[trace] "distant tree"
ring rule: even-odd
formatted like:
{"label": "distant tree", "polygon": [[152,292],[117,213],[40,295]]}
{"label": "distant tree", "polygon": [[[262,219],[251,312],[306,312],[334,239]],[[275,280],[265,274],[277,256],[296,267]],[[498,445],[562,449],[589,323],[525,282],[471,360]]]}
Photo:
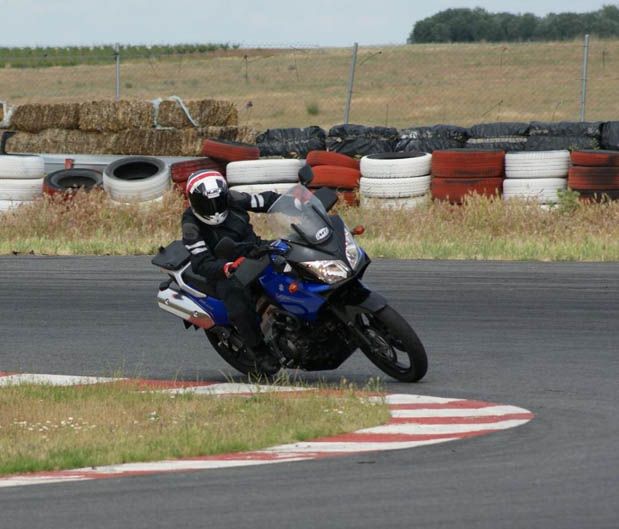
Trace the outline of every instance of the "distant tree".
{"label": "distant tree", "polygon": [[412,43],[437,42],[475,42],[484,41],[495,42],[504,41],[553,40],[567,40],[575,38],[585,33],[589,33],[603,37],[619,37],[619,8],[615,5],[606,5],[597,11],[588,13],[551,13],[542,18],[529,13],[520,14],[502,13],[492,13],[480,8],[471,9],[465,8],[448,9],[417,22],[410,33],[407,42]]}

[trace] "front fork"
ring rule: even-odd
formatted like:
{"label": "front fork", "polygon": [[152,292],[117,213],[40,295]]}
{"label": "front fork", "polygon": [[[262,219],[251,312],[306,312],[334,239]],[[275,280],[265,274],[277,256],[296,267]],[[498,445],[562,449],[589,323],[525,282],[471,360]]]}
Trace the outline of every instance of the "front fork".
{"label": "front fork", "polygon": [[331,311],[347,328],[359,347],[364,347],[372,348],[374,343],[363,333],[358,324],[359,316],[366,314],[375,314],[387,306],[387,300],[378,294],[369,290],[359,283],[357,287],[348,292],[342,299],[340,303],[335,303],[329,307]]}

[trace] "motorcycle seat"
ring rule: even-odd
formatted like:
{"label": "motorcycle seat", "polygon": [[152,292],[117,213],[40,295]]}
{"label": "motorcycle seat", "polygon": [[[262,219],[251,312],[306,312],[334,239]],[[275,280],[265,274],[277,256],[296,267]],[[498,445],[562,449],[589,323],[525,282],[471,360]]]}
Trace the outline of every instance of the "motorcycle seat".
{"label": "motorcycle seat", "polygon": [[196,274],[188,267],[182,274],[182,278],[185,283],[191,287],[209,296],[213,297],[217,297],[214,286],[213,284],[208,282],[203,276]]}

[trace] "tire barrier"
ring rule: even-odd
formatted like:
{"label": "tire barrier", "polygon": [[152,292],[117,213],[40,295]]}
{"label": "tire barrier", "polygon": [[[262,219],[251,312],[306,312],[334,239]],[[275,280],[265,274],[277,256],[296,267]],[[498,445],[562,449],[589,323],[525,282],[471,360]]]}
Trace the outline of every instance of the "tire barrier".
{"label": "tire barrier", "polygon": [[231,186],[229,190],[251,194],[256,194],[261,193],[267,191],[271,191],[282,194],[287,192],[295,183],[283,183],[251,184]]}
{"label": "tire barrier", "polygon": [[506,179],[503,186],[503,199],[520,198],[538,201],[542,204],[553,204],[559,201],[558,191],[567,188],[567,177],[570,164],[570,155],[568,150],[554,150],[550,151],[506,153],[505,164]]}
{"label": "tire barrier", "polygon": [[619,198],[619,151],[573,151],[572,156],[573,167],[570,168],[568,176],[568,188],[578,192],[582,198],[600,200],[606,197],[614,200]]}
{"label": "tire barrier", "polygon": [[397,178],[416,177],[429,175],[431,171],[432,155],[427,153],[414,151],[413,152],[385,153],[362,157],[360,166],[362,176],[369,178]]}
{"label": "tire barrier", "polygon": [[469,135],[468,130],[461,127],[446,125],[436,125],[429,127],[414,127],[401,130],[394,150],[397,152],[406,151],[418,151],[432,153],[437,150],[443,150],[464,148]]}
{"label": "tire barrier", "polygon": [[102,187],[103,183],[103,177],[101,172],[89,169],[72,168],[53,172],[49,174],[44,178],[43,187],[43,193],[49,195],[62,194],[68,198],[72,197],[77,190],[84,190],[88,191],[95,188]]}
{"label": "tire barrier", "polygon": [[395,145],[399,137],[397,129],[388,127],[367,127],[362,125],[346,124],[333,126],[329,131],[326,141],[326,145],[328,150],[352,156],[362,156],[373,154],[393,151]]}
{"label": "tire barrier", "polygon": [[507,178],[566,178],[570,164],[570,153],[566,150],[554,150],[552,151],[527,152],[517,153],[508,153],[505,158],[505,174]]}
{"label": "tire barrier", "polygon": [[433,177],[431,184],[431,190],[432,198],[436,200],[447,201],[453,204],[462,204],[466,195],[475,193],[479,195],[490,197],[500,196],[502,190],[503,178],[499,177],[463,178],[441,178]]}
{"label": "tire barrier", "polygon": [[226,162],[230,162],[250,160],[258,160],[260,156],[260,149],[254,145],[238,142],[218,140],[218,141],[208,139],[204,141],[202,151],[203,156]]}
{"label": "tire barrier", "polygon": [[353,191],[358,188],[361,175],[359,170],[346,167],[337,166],[321,165],[313,168],[314,177],[310,185],[311,188],[328,187],[336,189],[343,189]]}
{"label": "tire barrier", "polygon": [[512,198],[521,198],[538,201],[541,204],[552,204],[559,201],[558,192],[567,188],[567,180],[564,178],[535,178],[531,179],[521,178],[506,178],[503,183],[503,197],[506,201]]}
{"label": "tire barrier", "polygon": [[503,176],[505,152],[497,150],[491,151],[464,149],[451,149],[453,150],[435,151],[432,156],[432,176],[442,178],[477,178],[486,177],[491,178]]}
{"label": "tire barrier", "polygon": [[262,184],[277,183],[296,183],[298,180],[298,173],[300,169],[304,164],[304,161],[293,159],[265,159],[261,160],[243,161],[232,162],[228,164],[226,168],[227,180],[230,186]]}
{"label": "tire barrier", "polygon": [[156,158],[137,156],[133,156],[119,159],[113,162],[106,167],[103,174],[103,187],[113,201],[117,202],[130,203],[147,202],[161,198],[170,185],[170,167],[160,159]]}
{"label": "tire barrier", "polygon": [[0,211],[7,211],[15,208],[22,204],[33,200],[42,194],[44,175],[44,162],[43,158],[38,156],[18,155],[0,155]]}
{"label": "tire barrier", "polygon": [[529,123],[511,122],[479,124],[469,128],[469,138],[466,143],[465,147],[473,149],[485,149],[502,150],[508,152],[524,150],[526,144],[529,128]]}
{"label": "tire barrier", "polygon": [[360,181],[360,189],[362,196],[370,198],[404,198],[421,196],[427,194],[430,188],[431,177],[428,175],[419,177],[405,178],[368,178],[362,177]]}
{"label": "tire barrier", "polygon": [[347,155],[328,151],[315,150],[309,152],[306,159],[307,164],[313,167],[324,165],[346,167],[359,170],[360,168],[360,161]]}

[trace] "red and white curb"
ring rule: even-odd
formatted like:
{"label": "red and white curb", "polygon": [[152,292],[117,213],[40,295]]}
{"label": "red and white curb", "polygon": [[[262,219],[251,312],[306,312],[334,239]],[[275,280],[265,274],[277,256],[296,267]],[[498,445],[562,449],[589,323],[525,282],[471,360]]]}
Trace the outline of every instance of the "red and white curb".
{"label": "red and white curb", "polygon": [[[412,448],[483,435],[523,425],[533,418],[534,414],[523,408],[480,401],[407,394],[390,394],[383,397],[391,412],[391,420],[385,425],[363,429],[355,432],[303,442],[280,445],[255,451],[145,463],[133,463],[69,470],[16,475],[0,478],[0,487],[6,487],[146,475],[160,473],[193,471],[287,462],[312,460],[358,453]],[[198,382],[145,381],[140,381],[147,387],[170,391],[190,391],[203,394],[227,395],[236,394],[249,394],[262,391],[298,391],[299,388],[228,383]],[[58,385],[89,384],[115,381],[123,379],[50,375],[12,375],[0,372],[0,386],[18,383],[42,383]]]}

